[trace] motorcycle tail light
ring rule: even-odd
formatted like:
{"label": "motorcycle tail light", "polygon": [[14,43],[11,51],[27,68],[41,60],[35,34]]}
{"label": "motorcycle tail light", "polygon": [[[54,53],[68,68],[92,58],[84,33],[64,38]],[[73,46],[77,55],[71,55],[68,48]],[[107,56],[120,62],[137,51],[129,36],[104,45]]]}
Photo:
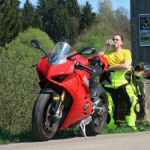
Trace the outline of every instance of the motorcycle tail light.
{"label": "motorcycle tail light", "polygon": [[65,74],[60,74],[62,75],[52,76],[52,79],[58,82],[61,82],[69,75]]}

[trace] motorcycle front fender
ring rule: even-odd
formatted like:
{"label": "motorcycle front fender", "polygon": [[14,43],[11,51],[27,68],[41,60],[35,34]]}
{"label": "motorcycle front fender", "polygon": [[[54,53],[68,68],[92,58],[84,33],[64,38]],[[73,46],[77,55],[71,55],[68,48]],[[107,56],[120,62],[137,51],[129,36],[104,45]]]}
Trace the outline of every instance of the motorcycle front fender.
{"label": "motorcycle front fender", "polygon": [[43,88],[40,90],[40,94],[45,94],[43,93],[48,94],[52,94],[54,96],[60,96],[60,95],[56,93],[53,89],[47,88]]}
{"label": "motorcycle front fender", "polygon": [[52,104],[54,104],[55,108],[54,106],[53,110],[54,115],[56,113],[58,109],[61,104],[62,98],[61,100],[61,96],[56,93],[53,89],[48,88],[44,88],[40,90],[40,94],[52,94]]}

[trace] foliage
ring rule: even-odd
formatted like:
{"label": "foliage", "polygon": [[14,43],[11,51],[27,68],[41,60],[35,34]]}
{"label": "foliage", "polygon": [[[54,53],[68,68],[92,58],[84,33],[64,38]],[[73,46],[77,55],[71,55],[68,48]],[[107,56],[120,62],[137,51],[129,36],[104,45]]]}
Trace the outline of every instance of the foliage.
{"label": "foliage", "polygon": [[[130,32],[130,27],[129,20],[127,17],[128,11],[121,7],[116,10],[113,10],[112,8],[112,4],[110,0],[100,0],[98,4],[99,12],[97,15],[97,25],[95,24],[90,27],[92,28],[85,28],[80,36],[78,36],[74,45],[75,50],[79,50],[84,47],[88,46],[92,46],[96,48],[97,52],[105,45],[106,40],[111,39],[113,35],[117,33],[123,35],[124,39],[124,43],[123,47],[129,49],[131,49]],[[110,47],[109,49],[111,49]]]}
{"label": "foliage", "polygon": [[19,1],[17,0],[4,0],[0,1],[0,46],[5,46],[5,44],[11,42],[11,40],[15,39],[18,34],[21,30],[21,24],[19,14],[20,10],[19,12]]}
{"label": "foliage", "polygon": [[108,25],[113,29],[115,33],[120,34],[124,37],[124,41],[125,41],[123,46],[126,48],[131,49],[131,40],[130,42],[131,38],[130,27],[130,22],[129,17],[128,19],[129,14],[128,10],[122,7],[120,7],[116,10],[113,10],[112,4],[111,0],[99,0],[98,6],[99,12],[97,15],[97,21],[99,22],[103,22]]}
{"label": "foliage", "polygon": [[96,13],[94,13],[92,12],[92,8],[90,4],[88,3],[90,2],[86,2],[86,4],[82,9],[81,19],[80,24],[80,32],[81,32],[86,28],[87,29],[92,26],[93,22],[94,23],[96,19]]}
{"label": "foliage", "polygon": [[0,2],[0,33],[1,31],[0,40],[0,46],[5,46],[5,44],[10,42],[17,37],[18,33],[25,30],[29,27],[39,28],[48,34],[50,38],[54,40],[55,43],[59,41],[66,41],[71,44],[75,44],[76,39],[80,39],[77,37],[80,36],[86,31],[88,33],[93,25],[97,27],[96,23],[101,24],[102,22],[110,26],[116,33],[123,34],[124,38],[129,40],[125,44],[130,49],[131,47],[129,42],[130,38],[130,23],[128,17],[128,11],[122,7],[118,8],[117,10],[113,10],[111,0],[100,0],[98,3],[98,7],[99,11],[97,14],[92,12],[92,8],[91,4],[87,1],[85,5],[79,6],[77,0],[37,0],[37,6],[34,7],[29,0],[26,0],[23,8],[19,8],[19,0],[11,0],[7,1],[3,0]]}
{"label": "foliage", "polygon": [[8,129],[0,128],[0,145],[3,144],[15,143],[29,141],[34,141],[36,140],[32,132],[32,129],[31,128],[27,129],[24,129],[18,132],[13,132]]}
{"label": "foliage", "polygon": [[22,17],[23,30],[25,30],[30,27],[38,28],[42,29],[42,21],[38,14],[36,12],[33,6],[29,1],[30,0],[26,0],[26,1],[22,10],[22,14],[21,19]]}
{"label": "foliage", "polygon": [[[81,14],[79,6],[77,2],[77,0],[52,0],[39,0],[38,3],[36,10],[42,19],[44,28],[44,31],[56,42],[63,40],[64,41],[69,41],[70,43],[74,43],[74,40],[85,27],[87,27],[89,28],[95,20],[95,18],[96,14],[91,12],[92,11],[91,6],[88,2],[86,6],[85,6],[81,18]],[[84,13],[88,13],[88,16],[87,18],[86,14]]]}
{"label": "foliage", "polygon": [[40,52],[40,51],[31,46],[30,42],[33,38],[42,41],[44,46],[45,47],[49,50],[53,48],[54,44],[52,40],[43,32],[37,29],[34,29],[30,28],[24,32],[19,34],[19,36],[13,41],[9,44],[6,44],[5,48],[0,48],[1,53],[0,58],[0,66],[1,64],[0,73],[0,109],[0,125],[1,127],[5,127],[5,129],[17,130],[27,128],[31,125],[31,114],[33,106],[33,104],[38,94],[39,89],[37,75],[35,69],[29,67],[31,66],[37,62],[39,58],[44,55]]}
{"label": "foliage", "polygon": [[110,36],[113,31],[111,28],[111,27],[104,23],[99,24],[96,28],[92,28],[90,32],[89,30],[88,34],[87,32],[81,36],[81,42],[76,42],[76,44],[74,46],[75,49],[80,50],[82,48],[89,46],[95,47],[97,51],[97,53],[100,49],[101,48],[104,46],[106,40],[112,37],[110,37]]}
{"label": "foliage", "polygon": [[130,23],[128,17],[128,10],[122,7],[119,7],[115,12],[114,16],[115,18],[114,28],[118,33],[122,34],[122,33],[126,34],[126,33],[130,35],[129,32],[130,34]]}
{"label": "foliage", "polygon": [[97,18],[99,22],[104,22],[110,26],[114,26],[113,25],[115,21],[114,20],[114,10],[112,8],[112,4],[111,0],[99,0],[98,7],[99,11],[98,16]]}

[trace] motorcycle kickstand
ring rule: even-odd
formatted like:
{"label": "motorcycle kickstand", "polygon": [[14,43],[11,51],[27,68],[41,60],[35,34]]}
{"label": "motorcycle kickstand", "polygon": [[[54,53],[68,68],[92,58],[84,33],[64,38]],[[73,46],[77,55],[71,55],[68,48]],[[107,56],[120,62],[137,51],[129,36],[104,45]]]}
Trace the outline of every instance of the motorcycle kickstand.
{"label": "motorcycle kickstand", "polygon": [[87,137],[85,130],[85,126],[83,122],[81,122],[80,125],[80,127],[85,137],[86,139]]}

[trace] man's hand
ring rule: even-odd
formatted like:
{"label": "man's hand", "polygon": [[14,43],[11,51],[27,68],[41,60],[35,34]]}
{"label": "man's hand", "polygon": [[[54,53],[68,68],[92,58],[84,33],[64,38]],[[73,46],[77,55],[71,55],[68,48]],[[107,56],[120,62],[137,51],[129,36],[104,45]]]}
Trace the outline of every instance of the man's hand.
{"label": "man's hand", "polygon": [[110,40],[107,40],[105,46],[100,50],[98,54],[101,55],[103,55],[105,51],[109,46],[113,46],[114,45],[114,41],[112,39],[108,39]]}

